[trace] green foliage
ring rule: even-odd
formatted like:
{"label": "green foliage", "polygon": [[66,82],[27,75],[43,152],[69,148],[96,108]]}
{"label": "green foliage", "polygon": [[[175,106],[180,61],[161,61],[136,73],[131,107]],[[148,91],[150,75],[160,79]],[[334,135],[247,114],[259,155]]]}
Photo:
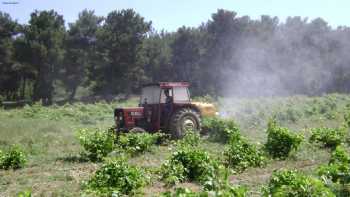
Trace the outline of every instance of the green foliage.
{"label": "green foliage", "polygon": [[151,149],[152,145],[159,143],[164,139],[165,134],[159,133],[152,134],[148,133],[126,133],[118,136],[116,142],[116,146],[126,151],[131,154],[135,154],[142,153]]}
{"label": "green foliage", "polygon": [[[171,63],[183,71],[184,72],[174,72],[175,78],[182,79],[186,79],[189,83],[193,84],[198,81],[199,77],[196,73],[202,69],[202,68],[198,61],[201,56],[201,44],[200,46],[201,39],[199,36],[201,32],[199,29],[190,28],[183,26],[178,29],[174,37],[174,41],[170,45],[172,53],[171,60],[170,58]],[[194,91],[195,94],[199,92]],[[187,77],[191,75],[193,77]]]}
{"label": "green foliage", "polygon": [[[278,17],[263,16],[261,20],[255,20],[245,17],[238,17],[235,12],[221,9],[212,14],[212,18],[199,27],[191,28],[182,27],[175,32],[153,31],[150,22],[132,9],[113,10],[108,14],[103,22],[101,16],[95,16],[93,12],[85,10],[79,14],[79,18],[69,25],[68,32],[64,27],[64,18],[53,11],[37,11],[31,14],[29,24],[23,28],[15,28],[19,25],[7,14],[1,12],[0,21],[2,38],[0,43],[1,55],[0,81],[1,93],[12,94],[18,94],[24,76],[24,82],[27,91],[34,82],[34,98],[46,100],[47,96],[54,93],[54,87],[53,80],[63,82],[67,88],[68,97],[74,97],[77,86],[92,85],[94,93],[107,95],[123,92],[131,92],[136,93],[140,84],[147,81],[178,80],[193,82],[193,91],[195,95],[222,95],[222,81],[240,80],[224,71],[230,70],[236,72],[246,64],[250,65],[261,75],[266,76],[260,69],[268,65],[277,73],[284,73],[286,68],[279,61],[275,64],[262,64],[269,61],[264,55],[260,61],[248,57],[268,51],[270,57],[278,57],[291,64],[288,75],[279,76],[282,85],[273,92],[284,95],[286,87],[296,94],[318,95],[324,92],[325,83],[318,71],[330,69],[330,74],[332,79],[327,86],[327,92],[349,92],[349,72],[347,67],[349,60],[341,57],[349,43],[341,41],[348,33],[341,29],[330,29],[326,22],[319,18],[312,21],[304,21],[300,18],[290,17],[286,24],[278,24]],[[332,96],[321,102],[316,99],[315,104],[311,104],[306,114],[314,115],[319,113],[332,120],[337,114],[333,112],[338,107]],[[245,96],[270,95],[269,88],[262,88],[258,91],[254,90],[260,81],[253,83],[248,81],[240,82],[240,87],[245,87],[248,91],[242,91],[239,87],[229,89],[232,96],[239,93]],[[288,109],[285,114],[278,115],[279,120],[296,121],[301,113],[297,110]],[[244,41],[255,39],[258,46],[251,50],[240,45],[236,41]],[[339,60],[339,66],[330,68],[326,61],[327,56]],[[339,51],[331,50],[325,50],[333,47],[333,40],[345,45]],[[310,64],[304,65],[297,62],[307,62],[309,55],[319,60],[317,64]],[[316,75],[300,75],[299,71],[305,68]],[[290,48],[289,42],[291,38],[298,47]],[[274,82],[272,78],[265,77],[266,85]],[[310,44],[304,41],[309,39],[315,50],[310,50]],[[325,40],[323,44],[313,41],[318,39]],[[20,39],[24,46],[16,47]],[[299,61],[293,61],[294,56],[298,55]],[[290,32],[297,32],[294,39]],[[270,50],[272,46],[282,50]],[[240,61],[236,58],[243,58],[248,62]],[[280,38],[279,34],[288,36]],[[232,42],[224,42],[227,40],[235,40]],[[301,55],[308,53],[308,57]],[[21,33],[15,30],[20,29]]]}
{"label": "green foliage", "polygon": [[226,165],[227,165],[234,168],[234,169],[238,171],[242,171],[249,167],[260,167],[264,165],[266,159],[264,156],[262,151],[258,149],[257,148],[256,146],[248,142],[245,138],[240,138],[242,139],[235,140],[235,139],[231,140],[229,144],[227,146],[224,152],[224,158]]}
{"label": "green foliage", "polygon": [[214,117],[212,118],[207,118],[203,119],[202,130],[204,133],[208,133],[210,137],[211,140],[220,142],[225,143],[229,141],[232,136],[235,136],[240,135],[240,131],[238,125],[231,119],[223,119],[218,117]]}
{"label": "green foliage", "polygon": [[341,143],[345,141],[346,133],[344,128],[329,128],[323,127],[321,128],[317,128],[311,129],[312,134],[309,140],[311,142],[315,142],[323,145],[324,147],[329,148],[334,148],[341,144]]}
{"label": "green foliage", "polygon": [[246,196],[247,190],[245,187],[239,186],[234,186],[230,184],[229,179],[229,170],[223,166],[219,166],[215,172],[215,174],[214,178],[204,183],[204,187],[202,191],[196,192],[194,192],[187,188],[177,188],[176,187],[175,192],[171,193],[170,191],[165,192],[160,195],[163,197],[176,197],[180,196],[189,197],[208,197],[210,196],[225,197],[231,196],[236,197],[242,197]]}
{"label": "green foliage", "polygon": [[285,110],[281,111],[276,114],[276,119],[278,119],[280,121],[287,121],[295,123],[298,120],[302,117],[302,113],[296,109],[295,108],[294,106],[288,106]]}
{"label": "green foliage", "polygon": [[267,141],[265,145],[265,148],[270,155],[274,158],[278,158],[283,159],[289,156],[292,151],[298,149],[300,145],[304,138],[300,135],[293,133],[287,128],[282,127],[278,126],[275,120],[270,120],[268,124],[267,133],[268,134]]}
{"label": "green foliage", "polygon": [[161,167],[162,179],[168,184],[174,184],[179,182],[188,181],[195,181],[203,183],[213,178],[215,170],[217,164],[215,160],[210,157],[208,153],[198,148],[191,147],[189,146],[180,148],[172,154],[171,158],[163,163]]}
{"label": "green foliage", "polygon": [[333,152],[332,150],[330,161],[329,163],[349,163],[350,165],[350,157],[349,155],[343,146],[337,146],[335,150]]}
{"label": "green foliage", "polygon": [[349,112],[348,110],[344,116],[345,123],[348,128],[350,128],[350,110]]}
{"label": "green foliage", "polygon": [[332,180],[333,182],[338,183],[338,182],[342,184],[350,183],[350,156],[342,146],[337,146],[334,151],[332,151],[331,157],[328,165],[323,165],[319,167],[318,172],[319,175],[328,179]]}
{"label": "green foliage", "polygon": [[188,131],[187,131],[183,138],[175,143],[177,144],[176,145],[180,147],[187,146],[198,147],[196,146],[200,145],[200,141],[201,142],[200,136],[198,132]]}
{"label": "green foliage", "polygon": [[56,80],[60,69],[60,64],[64,57],[64,51],[63,42],[66,31],[65,29],[63,16],[52,10],[39,11],[35,10],[30,16],[29,24],[24,29],[24,37],[28,55],[26,58],[26,62],[32,65],[36,74],[35,77],[35,84],[33,92],[33,99],[36,101],[42,100],[44,104],[52,104],[54,88],[53,90],[55,78]]}
{"label": "green foliage", "polygon": [[336,183],[338,182],[342,184],[349,183],[350,183],[350,168],[349,163],[331,163],[329,164],[320,166],[318,170],[318,174],[323,177],[325,177]]}
{"label": "green foliage", "polygon": [[0,106],[2,105],[1,101],[5,99],[16,99],[17,96],[19,96],[19,90],[21,86],[21,82],[20,77],[24,70],[28,69],[26,73],[30,73],[30,69],[18,63],[18,58],[14,55],[16,52],[15,47],[15,42],[17,42],[17,39],[13,39],[13,36],[18,34],[18,29],[19,25],[16,21],[12,19],[10,15],[1,11],[0,12],[0,28],[1,26],[0,33],[1,37],[0,38],[0,95]]}
{"label": "green foliage", "polygon": [[95,57],[94,52],[96,51],[93,49],[95,45],[91,43],[91,39],[96,38],[97,32],[101,27],[101,22],[103,21],[103,17],[97,16],[95,15],[94,11],[88,11],[86,9],[79,13],[78,19],[73,23],[69,23],[69,30],[67,33],[66,41],[65,43],[66,55],[64,59],[63,68],[64,73],[63,76],[63,82],[66,89],[69,94],[68,99],[73,100],[77,90],[78,86],[84,83],[89,84],[90,82],[87,77],[88,77],[89,69],[93,68],[93,61]]}
{"label": "green foliage", "polygon": [[104,62],[94,67],[97,72],[92,73],[90,76],[90,80],[95,81],[93,91],[96,93],[106,93],[106,92],[114,94],[124,92],[130,93],[131,89],[138,89],[145,80],[144,70],[143,66],[147,63],[142,50],[142,45],[147,33],[151,28],[151,22],[148,22],[141,16],[132,9],[112,10],[107,16],[100,30],[97,34],[98,45],[97,46],[97,50],[101,55],[99,61]]}
{"label": "green foliage", "polygon": [[336,116],[335,111],[337,108],[337,98],[333,95],[328,95],[321,99],[317,98],[314,98],[310,101],[312,102],[308,102],[305,109],[305,115],[307,116],[318,115],[323,115],[325,118],[330,119],[330,120],[335,118]]}
{"label": "green foliage", "polygon": [[161,175],[161,179],[168,185],[174,185],[181,182],[185,181],[187,177],[186,178],[185,171],[187,170],[182,163],[178,162],[173,162],[172,159],[164,162],[161,166],[161,171],[160,169]]}
{"label": "green foliage", "polygon": [[341,146],[338,146],[332,151],[330,160],[328,165],[321,165],[318,169],[318,174],[322,179],[328,186],[330,188],[338,195],[336,196],[349,196],[350,192],[349,187],[348,188],[350,181],[350,157],[345,148]]}
{"label": "green foliage", "polygon": [[204,184],[204,190],[211,194],[215,196],[220,196],[224,197],[229,196],[243,197],[246,196],[247,190],[245,187],[239,186],[235,186],[231,184],[230,185],[229,174],[230,176],[229,169],[228,169],[221,165],[219,165],[215,172],[215,176],[212,180],[208,181]]}
{"label": "green foliage", "polygon": [[26,156],[24,152],[20,147],[16,145],[12,145],[7,151],[3,152],[0,149],[0,169],[4,169],[7,170],[11,168],[12,169],[16,169],[23,168],[25,164],[27,161]]}
{"label": "green foliage", "polygon": [[27,191],[22,191],[18,193],[17,197],[32,197],[32,192],[29,190],[25,190]]}
{"label": "green foliage", "polygon": [[75,103],[73,104],[66,104],[62,106],[53,105],[48,107],[43,105],[39,101],[30,106],[26,105],[23,109],[19,109],[11,110],[11,112],[15,113],[21,111],[16,115],[18,116],[26,118],[40,119],[57,120],[67,120],[71,121],[80,122],[84,124],[94,124],[98,121],[105,120],[110,120],[111,116],[111,112],[116,105],[121,107],[128,106],[135,106],[137,102],[135,99],[131,99],[123,102],[115,102],[109,103],[103,102],[99,102],[92,104]]}
{"label": "green foliage", "polygon": [[329,189],[319,180],[315,178],[308,176],[302,174],[296,171],[290,170],[284,170],[278,171],[273,173],[270,179],[269,183],[267,187],[263,188],[263,196],[293,197],[296,196],[302,197],[315,196],[319,196],[330,197],[335,196],[330,189]]}
{"label": "green foliage", "polygon": [[106,161],[87,182],[84,188],[88,194],[91,192],[96,194],[99,196],[109,196],[114,195],[112,196],[128,195],[137,193],[138,189],[146,185],[148,181],[146,175],[139,168],[134,166],[130,166],[125,160],[121,158],[122,159],[115,159]]}
{"label": "green foliage", "polygon": [[208,194],[204,192],[195,192],[187,188],[183,188],[179,187],[181,188],[176,188],[174,192],[173,193],[169,191],[161,193],[160,196],[161,197],[208,197]]}
{"label": "green foliage", "polygon": [[214,175],[215,169],[217,166],[217,161],[210,157],[208,153],[198,147],[199,141],[199,135],[192,132],[187,132],[183,139],[179,141],[177,145],[177,149],[168,160],[163,163],[161,167],[162,178],[166,183],[170,185],[185,181],[196,181],[202,183],[212,179]]}
{"label": "green foliage", "polygon": [[81,145],[84,149],[85,152],[83,154],[87,156],[91,161],[101,161],[103,157],[104,157],[113,150],[114,146],[115,137],[114,133],[109,130],[93,129],[80,129],[78,132],[78,138]]}
{"label": "green foliage", "polygon": [[212,196],[221,197],[245,197],[246,195],[246,189],[243,187],[233,187],[229,189],[231,190],[220,191],[217,193],[213,191],[205,191],[195,192],[187,188],[176,188],[174,192],[172,194],[170,191],[164,192],[159,196],[162,197],[208,197]]}

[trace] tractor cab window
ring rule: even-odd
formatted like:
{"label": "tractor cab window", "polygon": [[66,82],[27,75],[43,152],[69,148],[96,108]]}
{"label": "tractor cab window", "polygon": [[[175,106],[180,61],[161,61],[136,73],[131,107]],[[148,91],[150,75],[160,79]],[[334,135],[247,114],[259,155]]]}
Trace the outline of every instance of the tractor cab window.
{"label": "tractor cab window", "polygon": [[179,103],[186,103],[190,102],[189,92],[187,88],[185,87],[174,87],[173,90],[174,97],[172,98],[174,98],[174,102]]}
{"label": "tractor cab window", "polygon": [[172,89],[168,88],[170,89],[163,89],[161,90],[161,94],[160,103],[165,103],[167,102],[167,98],[173,100],[173,93]]}
{"label": "tractor cab window", "polygon": [[160,92],[160,88],[157,86],[147,86],[142,89],[142,93],[140,103],[143,104],[158,104],[159,100]]}

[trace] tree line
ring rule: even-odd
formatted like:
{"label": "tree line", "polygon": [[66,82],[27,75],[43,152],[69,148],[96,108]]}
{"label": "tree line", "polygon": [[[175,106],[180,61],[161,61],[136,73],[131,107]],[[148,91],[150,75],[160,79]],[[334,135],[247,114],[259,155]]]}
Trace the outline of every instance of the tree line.
{"label": "tree line", "polygon": [[350,92],[350,57],[348,53],[350,46],[350,29],[346,27],[331,28],[324,19],[318,18],[310,21],[300,17],[288,17],[285,22],[280,22],[278,18],[264,15],[255,20],[247,16],[237,16],[236,12],[220,9],[209,19],[197,27],[179,27],[176,32],[157,31],[152,27],[152,23],[131,9],[114,10],[106,16],[97,16],[94,11],[84,10],[80,13],[77,20],[66,27],[63,16],[53,10],[32,12],[28,24],[20,24],[8,14],[0,12],[0,95],[7,100],[30,99],[34,101],[42,100],[45,104],[51,104],[58,91],[62,91],[65,99],[74,101],[79,86],[89,90],[89,94],[102,96],[122,94],[128,95],[139,92],[141,84],[159,81],[189,81],[192,86],[192,94],[223,96],[231,95],[246,96],[265,96],[303,94],[312,95],[333,92]]}

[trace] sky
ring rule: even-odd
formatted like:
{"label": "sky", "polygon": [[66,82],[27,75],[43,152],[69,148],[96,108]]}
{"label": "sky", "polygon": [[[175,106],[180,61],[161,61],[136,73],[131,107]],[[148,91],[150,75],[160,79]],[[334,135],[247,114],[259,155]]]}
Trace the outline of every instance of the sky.
{"label": "sky", "polygon": [[[66,23],[74,22],[78,18],[78,13],[84,9],[95,10],[95,14],[102,16],[106,16],[110,11],[128,8],[132,8],[148,21],[152,21],[153,27],[157,30],[175,31],[178,27],[185,26],[195,27],[207,21],[211,18],[211,14],[215,13],[220,8],[237,12],[238,16],[242,16],[247,15],[254,19],[258,19],[262,15],[278,16],[282,22],[289,16],[297,16],[306,17],[311,20],[315,18],[320,17],[327,21],[332,27],[343,26],[350,26],[350,0],[249,0],[54,0],[0,0],[0,11],[5,12],[10,14],[12,18],[23,24],[27,23],[31,13],[35,10],[44,10],[53,9],[64,16]],[[18,4],[4,4],[4,2],[18,2]]]}

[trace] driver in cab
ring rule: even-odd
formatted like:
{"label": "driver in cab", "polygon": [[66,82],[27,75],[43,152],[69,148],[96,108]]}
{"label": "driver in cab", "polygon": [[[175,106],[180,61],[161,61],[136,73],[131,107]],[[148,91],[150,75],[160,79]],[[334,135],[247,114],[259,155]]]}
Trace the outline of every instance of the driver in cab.
{"label": "driver in cab", "polygon": [[171,108],[173,100],[173,98],[174,97],[170,96],[170,92],[168,91],[171,89],[165,89],[164,92],[165,97],[166,95],[165,102],[164,112],[167,116],[171,111]]}

